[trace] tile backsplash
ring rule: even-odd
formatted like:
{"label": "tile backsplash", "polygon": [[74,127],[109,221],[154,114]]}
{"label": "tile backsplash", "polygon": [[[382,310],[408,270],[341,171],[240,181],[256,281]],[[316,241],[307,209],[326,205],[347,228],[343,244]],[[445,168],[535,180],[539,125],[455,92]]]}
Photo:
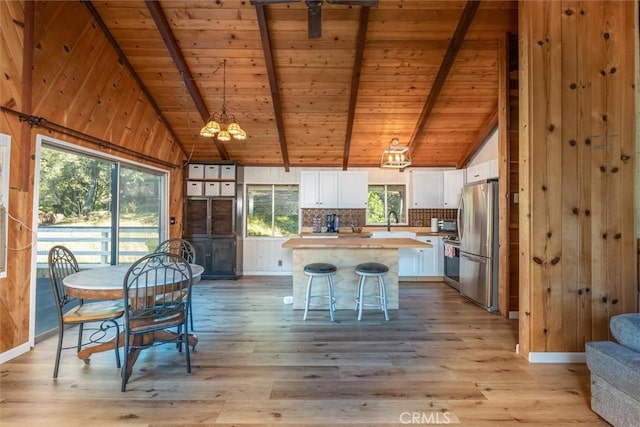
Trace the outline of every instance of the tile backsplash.
{"label": "tile backsplash", "polygon": [[366,222],[366,209],[317,209],[311,208],[309,209],[302,209],[302,227],[313,227],[313,220],[319,215],[322,220],[322,226],[326,228],[326,214],[337,214],[340,219],[340,227],[349,227],[353,224],[360,226],[364,226]]}
{"label": "tile backsplash", "polygon": [[438,218],[438,220],[456,220],[457,209],[447,209],[443,208],[441,209],[409,209],[409,226],[416,227],[430,227],[431,223],[431,218]]}
{"label": "tile backsplash", "polygon": [[[322,226],[326,228],[326,214],[336,214],[340,216],[340,227],[349,227],[354,223],[360,226],[366,226],[366,209],[322,209],[306,208],[302,210],[302,227],[313,227],[313,220],[319,215],[322,219]],[[457,209],[409,209],[408,216],[408,225],[412,227],[430,227],[431,222],[431,218],[437,218],[440,220],[456,220]]]}

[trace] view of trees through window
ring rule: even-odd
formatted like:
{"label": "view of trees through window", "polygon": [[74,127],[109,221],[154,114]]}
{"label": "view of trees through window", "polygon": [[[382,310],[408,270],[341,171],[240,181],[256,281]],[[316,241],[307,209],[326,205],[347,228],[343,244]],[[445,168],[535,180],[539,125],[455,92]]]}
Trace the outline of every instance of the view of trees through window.
{"label": "view of trees through window", "polygon": [[368,192],[367,219],[367,224],[383,224],[387,222],[387,216],[390,211],[395,211],[398,216],[398,221],[405,224],[405,210],[406,204],[405,202],[406,194],[404,185],[368,185]]}
{"label": "view of trees through window", "polygon": [[294,235],[298,233],[299,213],[298,185],[247,185],[247,213],[246,217],[247,225],[247,236],[268,236],[273,237]]}
{"label": "view of trees through window", "polygon": [[[132,261],[154,249],[160,240],[162,203],[162,175],[149,170],[114,161],[43,145],[41,149],[38,211],[39,225],[38,262],[46,262],[46,253],[53,239],[79,253],[78,258],[80,263],[103,264]],[[113,205],[116,199],[119,205],[117,226],[113,224],[114,214]],[[112,251],[117,241],[117,251]]]}

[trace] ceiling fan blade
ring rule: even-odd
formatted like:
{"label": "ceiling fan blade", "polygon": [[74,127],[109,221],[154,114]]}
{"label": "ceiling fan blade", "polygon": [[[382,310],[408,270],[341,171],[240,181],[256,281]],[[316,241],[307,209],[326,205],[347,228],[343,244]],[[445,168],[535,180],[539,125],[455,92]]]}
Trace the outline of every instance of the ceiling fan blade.
{"label": "ceiling fan blade", "polygon": [[335,4],[339,4],[353,6],[358,6],[377,7],[379,3],[379,0],[325,0],[328,2],[326,3]]}
{"label": "ceiling fan blade", "polygon": [[321,6],[322,2],[316,2],[307,0],[308,12],[308,38],[317,38],[321,37],[322,33],[322,8]]}
{"label": "ceiling fan blade", "polygon": [[250,4],[255,6],[258,5],[265,5],[283,3],[291,3],[298,2],[301,0],[250,0]]}

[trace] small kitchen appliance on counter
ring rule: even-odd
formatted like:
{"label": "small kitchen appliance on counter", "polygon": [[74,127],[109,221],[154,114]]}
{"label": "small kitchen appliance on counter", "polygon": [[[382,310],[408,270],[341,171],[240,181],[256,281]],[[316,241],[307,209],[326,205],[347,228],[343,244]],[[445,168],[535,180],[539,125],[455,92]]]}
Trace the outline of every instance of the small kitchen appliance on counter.
{"label": "small kitchen appliance on counter", "polygon": [[326,217],[326,221],[327,227],[326,232],[329,233],[334,233],[339,232],[339,216],[336,214],[327,214]]}

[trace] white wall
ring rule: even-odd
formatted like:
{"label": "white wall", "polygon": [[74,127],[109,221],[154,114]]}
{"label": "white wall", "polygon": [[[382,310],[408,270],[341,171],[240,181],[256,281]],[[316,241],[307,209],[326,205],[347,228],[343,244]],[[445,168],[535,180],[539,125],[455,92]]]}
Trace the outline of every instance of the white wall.
{"label": "white wall", "polygon": [[475,165],[483,162],[492,160],[498,158],[498,129],[496,128],[494,132],[487,137],[478,151],[470,160],[466,167]]}

